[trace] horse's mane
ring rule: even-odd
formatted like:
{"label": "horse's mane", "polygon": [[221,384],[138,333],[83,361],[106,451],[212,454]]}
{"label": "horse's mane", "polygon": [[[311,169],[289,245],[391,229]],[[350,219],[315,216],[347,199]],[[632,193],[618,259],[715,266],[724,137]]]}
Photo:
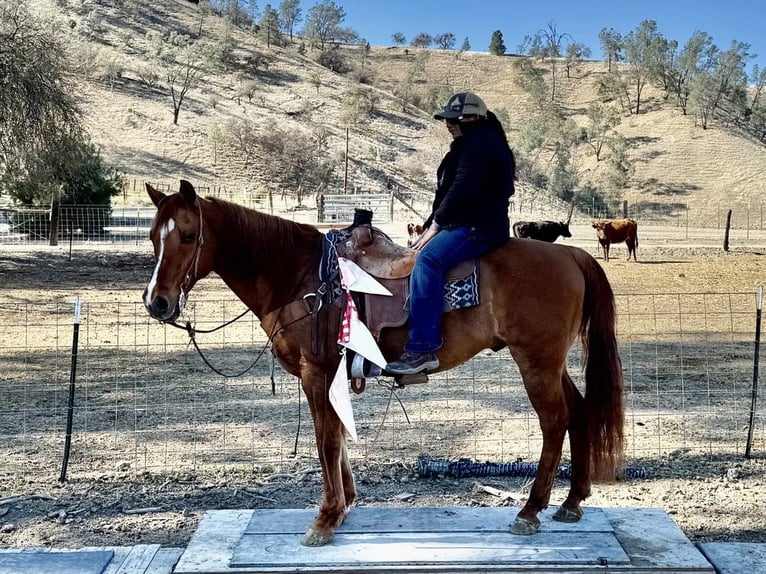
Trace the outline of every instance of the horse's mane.
{"label": "horse's mane", "polygon": [[294,254],[303,246],[318,250],[316,242],[319,238],[320,232],[314,228],[216,198],[209,197],[205,199],[214,204],[224,216],[228,237],[232,244],[232,249],[236,248],[240,259],[258,266],[260,272],[273,272],[278,275],[283,270],[295,273],[294,258],[289,255]]}

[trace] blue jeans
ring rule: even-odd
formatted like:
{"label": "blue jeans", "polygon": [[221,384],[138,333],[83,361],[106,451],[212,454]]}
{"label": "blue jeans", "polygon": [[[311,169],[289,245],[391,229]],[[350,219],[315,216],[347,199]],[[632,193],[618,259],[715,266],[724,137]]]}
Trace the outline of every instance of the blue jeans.
{"label": "blue jeans", "polygon": [[405,350],[424,353],[433,352],[442,346],[441,332],[441,316],[443,305],[446,272],[460,262],[481,256],[495,246],[472,227],[458,227],[450,229],[443,229],[423,247],[418,256],[410,278],[410,291],[409,340],[405,346]]}

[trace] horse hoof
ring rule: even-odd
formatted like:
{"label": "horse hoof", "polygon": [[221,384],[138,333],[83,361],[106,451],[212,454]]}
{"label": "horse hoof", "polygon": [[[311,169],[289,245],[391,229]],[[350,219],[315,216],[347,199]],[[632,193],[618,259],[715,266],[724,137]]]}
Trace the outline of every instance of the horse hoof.
{"label": "horse hoof", "polygon": [[582,510],[580,508],[574,509],[568,508],[561,505],[557,510],[553,516],[553,519],[560,522],[572,523],[577,522],[582,518],[583,514]]}
{"label": "horse hoof", "polygon": [[326,545],[333,540],[333,534],[325,535],[322,534],[318,531],[311,528],[303,535],[300,542],[302,546],[317,547]]}
{"label": "horse hoof", "polygon": [[539,522],[535,522],[531,520],[519,517],[517,517],[511,526],[510,530],[513,535],[531,535],[537,533],[539,529]]}

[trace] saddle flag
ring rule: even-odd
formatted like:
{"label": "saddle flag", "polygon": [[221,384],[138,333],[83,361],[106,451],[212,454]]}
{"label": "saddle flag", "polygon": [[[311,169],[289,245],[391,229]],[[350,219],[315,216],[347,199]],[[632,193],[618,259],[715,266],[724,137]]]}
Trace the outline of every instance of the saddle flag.
{"label": "saddle flag", "polygon": [[343,257],[338,257],[341,284],[347,293],[346,302],[337,343],[345,347],[341,353],[341,360],[332,382],[329,394],[330,402],[350,436],[356,442],[357,436],[348,386],[346,348],[351,349],[384,370],[387,363],[372,334],[359,317],[358,310],[351,295],[352,291],[392,296],[391,292],[353,262]]}

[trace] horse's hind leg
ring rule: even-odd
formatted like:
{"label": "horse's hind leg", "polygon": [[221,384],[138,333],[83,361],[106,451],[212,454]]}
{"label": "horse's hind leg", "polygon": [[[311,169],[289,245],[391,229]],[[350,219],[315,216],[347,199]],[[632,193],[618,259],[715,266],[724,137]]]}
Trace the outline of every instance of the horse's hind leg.
{"label": "horse's hind leg", "polygon": [[571,474],[569,494],[564,502],[554,515],[553,519],[564,522],[578,522],[583,515],[580,503],[590,495],[591,484],[590,473],[590,458],[584,398],[566,371],[562,374],[562,382],[569,412],[569,435],[571,455]]}
{"label": "horse's hind leg", "polygon": [[538,416],[543,436],[543,444],[537,474],[533,483],[529,498],[511,526],[511,533],[516,534],[534,534],[539,528],[540,522],[537,514],[548,506],[553,483],[558,470],[564,438],[568,423],[568,413],[567,404],[560,380],[561,376],[560,372],[542,371],[534,371],[520,366],[522,378],[530,400]]}

